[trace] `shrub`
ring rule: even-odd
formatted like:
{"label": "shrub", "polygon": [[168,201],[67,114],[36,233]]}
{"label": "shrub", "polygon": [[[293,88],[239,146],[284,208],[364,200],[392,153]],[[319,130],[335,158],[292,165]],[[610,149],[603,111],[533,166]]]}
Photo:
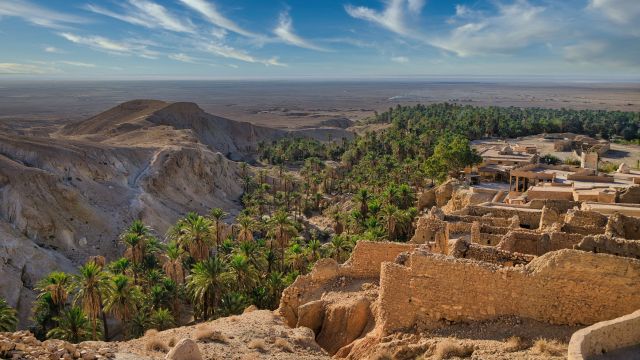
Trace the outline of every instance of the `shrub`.
{"label": "shrub", "polygon": [[194,334],[194,340],[201,342],[217,342],[225,344],[229,341],[225,335],[219,331],[215,330],[210,327],[199,327]]}
{"label": "shrub", "polygon": [[542,338],[538,338],[533,344],[532,348],[535,353],[547,355],[561,356],[565,354],[567,350],[567,346],[563,344],[556,340],[550,340]]}
{"label": "shrub", "polygon": [[149,337],[151,338],[146,339],[145,345],[145,349],[148,351],[167,352],[169,351],[169,347],[160,339],[156,336]]}
{"label": "shrub", "polygon": [[454,357],[466,358],[472,355],[474,351],[473,345],[466,345],[454,340],[450,339],[446,339],[437,343],[434,353],[434,359],[448,359]]}
{"label": "shrub", "polygon": [[265,341],[262,339],[252,339],[248,344],[249,349],[252,349],[257,350],[262,352],[266,351],[267,346]]}
{"label": "shrub", "polygon": [[277,338],[275,341],[275,345],[283,351],[291,353],[295,352],[294,351],[294,349],[290,342],[283,338]]}
{"label": "shrub", "polygon": [[512,336],[505,340],[505,351],[510,352],[514,352],[523,350],[527,348],[527,344],[525,340],[523,338],[516,336]]}

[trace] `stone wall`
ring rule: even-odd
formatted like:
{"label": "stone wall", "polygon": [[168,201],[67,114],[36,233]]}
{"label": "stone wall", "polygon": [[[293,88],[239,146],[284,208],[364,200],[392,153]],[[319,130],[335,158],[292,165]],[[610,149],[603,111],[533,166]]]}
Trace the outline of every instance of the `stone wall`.
{"label": "stone wall", "polygon": [[640,259],[640,241],[636,240],[628,240],[605,235],[593,235],[584,237],[584,239],[573,247],[574,249],[596,253],[604,253],[613,255],[633,258]]}
{"label": "stone wall", "polygon": [[529,231],[512,231],[502,237],[501,241],[497,244],[497,248],[502,250],[539,256],[551,251],[566,249],[571,249],[583,239],[583,235],[559,232],[541,233],[537,233]]}
{"label": "stone wall", "polygon": [[498,249],[492,246],[486,246],[470,243],[460,239],[454,242],[450,255],[459,258],[463,258],[477,260],[504,266],[527,265],[535,256],[530,255],[514,253]]}
{"label": "stone wall", "polygon": [[459,321],[482,320],[504,315],[513,315],[558,324],[591,324],[623,315],[640,308],[640,261],[601,254],[595,254],[572,250],[564,250],[548,253],[535,259],[523,267],[504,267],[473,260],[455,258],[416,250],[411,255],[407,266],[389,262],[383,262],[380,281],[380,319],[383,332],[387,333],[416,326],[427,325],[440,320]]}
{"label": "stone wall", "polygon": [[629,216],[617,213],[610,216],[606,226],[605,232],[609,234],[627,239],[640,239],[640,218]]}
{"label": "stone wall", "polygon": [[353,250],[350,259],[343,264],[338,264],[334,259],[322,259],[316,262],[310,274],[298,276],[292,285],[283,291],[278,311],[286,320],[290,327],[296,326],[298,319],[298,308],[302,305],[319,299],[327,286],[337,279],[343,277],[349,278],[378,280],[380,273],[381,263],[394,261],[400,253],[413,251],[417,246],[410,244],[383,242],[359,241]]}
{"label": "stone wall", "polygon": [[569,225],[581,227],[599,227],[604,228],[608,220],[607,216],[601,214],[596,212],[574,209],[569,210],[565,216],[565,223]]}
{"label": "stone wall", "polygon": [[476,216],[483,216],[488,214],[492,217],[508,219],[518,216],[521,225],[530,229],[535,229],[539,226],[541,215],[541,209],[531,209],[524,206],[520,207],[512,206],[486,206],[480,205],[472,206],[474,205],[468,207],[469,215]]}
{"label": "stone wall", "polygon": [[608,353],[620,349],[640,344],[640,310],[633,313],[610,320],[601,322],[580,330],[573,334],[570,341],[568,351],[568,360],[585,360],[597,355]]}

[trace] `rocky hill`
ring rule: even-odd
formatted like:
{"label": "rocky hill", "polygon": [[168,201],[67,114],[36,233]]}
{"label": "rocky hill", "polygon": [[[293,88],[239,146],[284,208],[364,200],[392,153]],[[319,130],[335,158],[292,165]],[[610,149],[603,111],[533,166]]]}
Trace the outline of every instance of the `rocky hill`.
{"label": "rocky hill", "polygon": [[[207,114],[194,103],[169,103],[152,100],[136,100],[124,103],[83,121],[58,128],[45,134],[29,135],[22,132],[8,132],[0,134],[0,270],[4,275],[0,280],[0,294],[20,310],[22,325],[26,321],[33,294],[30,290],[43,275],[57,268],[68,271],[89,256],[100,254],[112,259],[121,253],[117,238],[122,229],[136,219],[141,219],[162,235],[178,217],[190,211],[205,212],[214,207],[220,207],[234,215],[241,209],[239,199],[242,193],[240,160],[250,160],[252,150],[258,143],[289,135],[288,131],[266,128]],[[326,129],[314,134],[313,129],[305,129],[304,135],[325,137]],[[331,129],[344,136],[351,134],[343,129]],[[32,259],[42,259],[36,266]]]}

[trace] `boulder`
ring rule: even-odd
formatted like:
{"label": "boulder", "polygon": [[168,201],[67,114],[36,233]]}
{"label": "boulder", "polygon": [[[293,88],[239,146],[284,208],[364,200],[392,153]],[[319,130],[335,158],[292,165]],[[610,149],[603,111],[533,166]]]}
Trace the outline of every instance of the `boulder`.
{"label": "boulder", "polygon": [[358,297],[348,299],[326,305],[322,328],[316,339],[319,345],[332,355],[336,353],[340,348],[352,342],[361,336],[372,318],[372,314],[370,310],[370,301],[364,297]]}
{"label": "boulder", "polygon": [[321,329],[324,318],[324,312],[325,302],[322,300],[316,300],[303,305],[298,308],[298,318],[297,327],[306,327],[311,329],[317,334]]}
{"label": "boulder", "polygon": [[201,360],[203,359],[197,344],[196,342],[188,338],[184,338],[177,343],[166,356],[166,360]]}

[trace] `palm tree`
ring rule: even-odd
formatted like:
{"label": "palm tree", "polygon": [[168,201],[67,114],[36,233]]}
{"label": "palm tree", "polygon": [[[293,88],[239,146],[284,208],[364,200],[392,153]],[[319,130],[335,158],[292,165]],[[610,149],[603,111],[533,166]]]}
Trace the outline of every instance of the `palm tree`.
{"label": "palm tree", "polygon": [[283,273],[279,272],[272,272],[267,275],[266,282],[265,284],[268,290],[271,301],[271,307],[277,307],[281,293],[285,286],[284,281],[284,277]]}
{"label": "palm tree", "polygon": [[223,209],[219,208],[215,208],[211,210],[210,214],[212,219],[213,219],[215,227],[216,243],[217,250],[220,246],[222,239],[222,229],[221,227],[222,223],[222,219],[228,215]]}
{"label": "palm tree", "polygon": [[288,247],[290,239],[297,233],[292,221],[290,219],[288,214],[284,211],[280,210],[274,214],[271,220],[271,225],[272,227],[271,232],[276,241],[280,250],[281,270],[284,268],[285,252],[286,247]]}
{"label": "palm tree", "polygon": [[62,311],[66,304],[72,280],[71,276],[63,272],[56,271],[51,273],[46,277],[39,281],[35,288],[40,292],[39,297],[49,294],[51,301],[55,308],[53,316],[57,316]]}
{"label": "palm tree", "polygon": [[322,246],[321,242],[316,238],[315,237],[308,241],[307,248],[311,256],[311,262],[314,262],[319,259],[320,255],[320,249]]}
{"label": "palm tree", "polygon": [[241,242],[252,241],[254,240],[253,231],[254,222],[252,218],[246,215],[241,215],[243,216],[238,217],[237,221],[238,229],[237,240]]}
{"label": "palm tree", "polygon": [[236,254],[232,255],[228,262],[228,266],[230,274],[232,274],[234,279],[234,283],[236,284],[235,288],[240,291],[246,291],[252,288],[256,281],[257,275],[255,268],[251,264],[248,258],[242,254]]}
{"label": "palm tree", "polygon": [[160,331],[168,329],[175,325],[175,320],[173,316],[169,310],[164,308],[160,308],[156,310],[151,314],[150,322],[154,328]]}
{"label": "palm tree", "polygon": [[404,211],[400,210],[394,205],[385,205],[381,210],[380,215],[380,219],[383,224],[386,231],[386,236],[388,240],[392,241],[397,239],[398,234],[402,232],[407,230],[411,220]]}
{"label": "palm tree", "polygon": [[342,262],[342,254],[350,250],[350,245],[345,235],[339,235],[335,236],[331,239],[330,246],[334,255],[335,260],[338,262]]}
{"label": "palm tree", "polygon": [[162,267],[166,275],[177,284],[183,284],[185,280],[185,273],[183,265],[183,250],[178,246],[176,242],[172,241],[167,246],[165,254],[165,261]]}
{"label": "palm tree", "polygon": [[305,249],[301,245],[297,243],[293,243],[287,250],[287,260],[291,265],[294,270],[301,272],[303,272],[305,265]]}
{"label": "palm tree", "polygon": [[5,299],[0,297],[0,332],[11,332],[15,331],[18,320],[16,310],[9,306]]}
{"label": "palm tree", "polygon": [[191,270],[191,274],[187,278],[187,289],[190,293],[195,304],[200,307],[203,319],[207,319],[214,315],[219,303],[221,295],[228,286],[231,280],[226,265],[219,257],[215,256],[206,260],[196,263]]}
{"label": "palm tree", "polygon": [[117,260],[113,261],[109,264],[109,270],[114,274],[120,274],[125,275],[130,266],[130,262],[128,258],[122,257]]}
{"label": "palm tree", "polygon": [[144,259],[146,252],[147,243],[150,237],[151,229],[145,225],[141,220],[136,220],[120,235],[120,239],[127,247],[127,252],[133,263],[134,280],[137,284],[137,272]]}
{"label": "palm tree", "polygon": [[52,338],[65,340],[74,343],[78,343],[85,340],[96,339],[96,332],[95,327],[85,314],[80,307],[74,306],[64,312],[59,316],[54,319],[59,325],[47,333],[47,338]]}
{"label": "palm tree", "polygon": [[74,287],[77,292],[74,303],[80,302],[82,310],[92,322],[93,328],[93,338],[97,340],[97,336],[99,332],[97,328],[98,324],[98,318],[102,315],[105,339],[108,339],[108,332],[105,314],[103,310],[103,296],[108,286],[106,274],[101,270],[103,269],[92,261],[79,268],[79,272],[74,278]]}
{"label": "palm tree", "polygon": [[141,295],[137,287],[131,284],[128,277],[124,275],[116,275],[111,281],[108,287],[105,299],[104,310],[114,315],[117,319],[121,321],[124,330],[124,337],[127,338],[127,332],[128,322],[138,307],[138,302],[141,297]]}
{"label": "palm tree", "polygon": [[178,243],[182,248],[187,250],[196,261],[201,261],[208,258],[211,244],[214,237],[210,220],[191,211],[184,219],[181,219],[171,232],[170,237]]}
{"label": "palm tree", "polygon": [[369,192],[366,188],[361,188],[355,196],[355,200],[359,202],[360,204],[360,213],[365,220],[368,216],[368,203],[371,198],[371,194]]}

